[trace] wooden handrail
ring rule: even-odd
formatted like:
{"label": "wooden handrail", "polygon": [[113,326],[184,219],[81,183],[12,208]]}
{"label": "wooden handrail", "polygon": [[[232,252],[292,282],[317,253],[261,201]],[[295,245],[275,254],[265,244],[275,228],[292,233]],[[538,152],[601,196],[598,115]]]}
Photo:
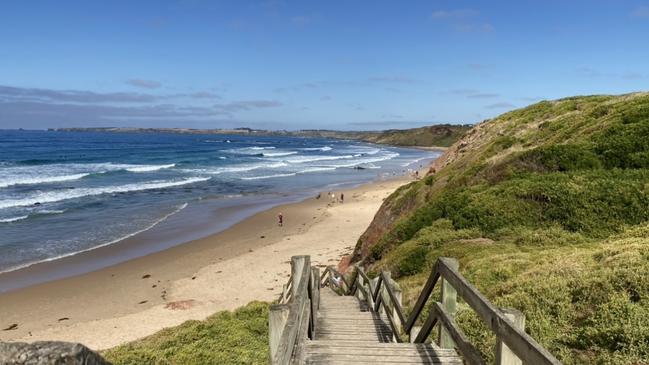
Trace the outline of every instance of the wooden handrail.
{"label": "wooden handrail", "polygon": [[313,330],[315,323],[314,319],[315,313],[313,304],[317,296],[315,289],[319,290],[319,282],[314,282],[317,276],[314,277],[309,256],[294,256],[291,260],[292,267],[290,295],[282,295],[283,298],[289,298],[286,304],[272,306],[269,321],[270,331],[271,363],[284,365],[298,362],[303,353],[304,341],[313,335]]}
{"label": "wooden handrail", "polygon": [[[435,262],[433,269],[409,316],[405,316],[400,301],[395,294],[389,277],[386,272],[381,272],[374,285],[360,265],[355,267],[356,273],[350,286],[345,278],[332,267],[328,267],[323,276],[329,273],[330,277],[334,275],[341,277],[346,286],[347,290],[332,280],[336,286],[341,287],[345,295],[354,295],[356,290],[359,289],[373,311],[379,311],[383,304],[396,341],[400,341],[401,329],[407,335],[411,335],[415,324],[421,316],[428,301],[437,283],[442,279],[452,289],[476,312],[480,318],[497,337],[499,341],[505,344],[523,363],[530,364],[557,365],[561,364],[551,353],[541,346],[521,328],[517,327],[503,312],[492,304],[457,271],[457,263],[454,259],[441,257]],[[470,344],[450,313],[439,303],[435,301],[419,333],[410,340],[417,343],[425,342],[436,323],[440,323],[446,330],[445,335],[453,344],[470,364],[485,364],[477,350]],[[398,328],[394,313],[402,327]],[[363,280],[364,284],[358,285],[359,278]],[[387,295],[386,299],[382,294],[383,290]],[[390,303],[384,303],[388,299]]]}
{"label": "wooden handrail", "polygon": [[524,363],[535,364],[562,364],[557,359],[531,337],[521,329],[518,328],[508,319],[492,304],[455,269],[448,265],[447,258],[440,258],[438,268],[440,275],[452,285],[464,300],[478,315],[482,320]]}

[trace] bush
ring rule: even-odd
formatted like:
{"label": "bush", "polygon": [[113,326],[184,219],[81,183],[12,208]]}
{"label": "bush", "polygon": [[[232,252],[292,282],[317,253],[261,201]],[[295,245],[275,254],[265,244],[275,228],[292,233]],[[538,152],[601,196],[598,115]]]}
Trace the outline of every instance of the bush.
{"label": "bush", "polygon": [[232,312],[224,311],[215,314],[202,321],[188,321],[176,327],[165,329],[149,337],[105,351],[102,355],[109,361],[116,365],[163,364],[167,365],[200,364],[266,364],[268,360],[268,314],[269,304],[260,302],[253,302]]}
{"label": "bush", "polygon": [[595,151],[601,155],[605,166],[609,168],[649,168],[649,159],[647,158],[649,154],[649,114],[643,119],[632,119],[633,122],[624,122],[618,123],[609,128],[599,135],[596,141]]}
{"label": "bush", "polygon": [[524,171],[539,172],[550,172],[571,171],[600,168],[602,165],[598,157],[588,146],[582,145],[555,145],[540,147],[523,152],[512,162],[516,168]]}

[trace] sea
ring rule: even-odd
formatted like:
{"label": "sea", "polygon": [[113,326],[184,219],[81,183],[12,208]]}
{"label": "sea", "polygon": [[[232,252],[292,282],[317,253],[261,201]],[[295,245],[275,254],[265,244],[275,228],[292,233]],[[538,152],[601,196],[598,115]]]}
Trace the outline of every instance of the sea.
{"label": "sea", "polygon": [[[195,229],[183,229],[184,235],[165,234],[165,243],[136,250],[129,256],[140,256],[221,230],[254,213],[285,202],[301,200],[321,192],[350,188],[367,182],[389,178],[419,167],[438,156],[437,152],[382,146],[347,140],[312,138],[186,134],[37,131],[0,131],[0,273],[12,271],[107,246],[167,225],[167,234],[175,225],[196,225]],[[115,259],[102,265],[114,264]],[[124,260],[134,257],[119,257]]]}

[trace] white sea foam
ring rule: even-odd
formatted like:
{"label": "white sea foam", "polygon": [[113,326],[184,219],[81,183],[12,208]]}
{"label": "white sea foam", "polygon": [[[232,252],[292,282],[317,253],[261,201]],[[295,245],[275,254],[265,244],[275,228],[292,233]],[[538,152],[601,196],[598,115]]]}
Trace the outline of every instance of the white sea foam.
{"label": "white sea foam", "polygon": [[278,162],[274,163],[268,163],[250,164],[238,165],[226,167],[221,167],[212,169],[190,170],[185,170],[188,172],[197,171],[205,173],[214,175],[226,173],[242,172],[246,172],[256,170],[261,168],[270,169],[287,166],[287,164],[283,162]]}
{"label": "white sea foam", "polygon": [[322,155],[317,155],[313,156],[301,156],[290,158],[283,160],[292,164],[298,164],[311,162],[336,160],[353,158],[355,156],[349,155],[328,156]]}
{"label": "white sea foam", "polygon": [[44,209],[46,210],[40,210],[35,213],[40,214],[61,214],[65,212],[67,210],[61,209],[63,210],[50,210]]}
{"label": "white sea foam", "polygon": [[225,150],[225,152],[236,154],[247,155],[252,155],[259,154],[263,151],[276,149],[276,147],[272,146],[266,146],[262,147],[254,146],[252,147],[248,147],[236,148]]}
{"label": "white sea foam", "polygon": [[332,148],[328,146],[323,146],[325,147],[316,147],[306,148],[302,148],[302,150],[307,151],[322,151],[324,152],[332,150]]}
{"label": "white sea foam", "polygon": [[272,153],[264,152],[263,155],[265,157],[278,157],[285,156],[294,155],[298,153],[297,151],[289,151],[287,152],[270,152]]}
{"label": "white sea foam", "polygon": [[254,180],[267,179],[281,177],[286,177],[295,176],[299,174],[303,174],[315,172],[330,171],[335,170],[335,167],[312,167],[314,168],[309,168],[295,172],[286,173],[282,173],[269,175],[258,176],[248,177],[241,177],[242,180]]}
{"label": "white sea foam", "polygon": [[284,173],[282,174],[277,174],[261,176],[247,177],[241,177],[242,180],[257,180],[274,178],[283,177],[295,176],[298,173]]}
{"label": "white sea foam", "polygon": [[22,220],[28,218],[28,216],[17,216],[19,217],[15,217],[0,219],[0,223],[9,223]]}
{"label": "white sea foam", "polygon": [[175,210],[157,220],[150,225],[142,229],[106,243],[100,244],[87,249],[77,251],[29,263],[9,268],[0,272],[0,274],[17,270],[32,266],[33,265],[42,263],[49,262],[82,253],[90,251],[116,243],[131,237],[149,230],[170,217],[186,208],[188,205],[188,203],[184,203],[179,205]]}
{"label": "white sea foam", "polygon": [[[353,167],[368,164],[372,164],[378,162],[389,160],[399,156],[399,153],[395,152],[392,152],[387,154],[380,157],[370,158],[365,158],[357,159],[350,163],[337,164],[325,165],[323,166],[330,167],[339,167],[337,168]],[[367,167],[370,168],[378,168],[376,167]]]}
{"label": "white sea foam", "polygon": [[172,163],[173,164],[159,165],[140,165],[142,166],[134,165],[130,165],[134,167],[129,167],[125,168],[127,171],[132,172],[150,172],[175,167],[176,165]]}
{"label": "white sea foam", "polygon": [[173,181],[154,181],[146,183],[137,183],[118,186],[112,186],[93,188],[82,188],[71,190],[46,192],[29,196],[24,198],[16,199],[7,199],[0,202],[0,209],[29,206],[39,203],[48,203],[57,202],[65,200],[105,194],[122,193],[147,190],[160,189],[185,185],[205,181],[210,179],[210,177],[193,177],[188,179]]}
{"label": "white sea foam", "polygon": [[91,163],[85,164],[74,163],[70,164],[59,164],[28,166],[19,166],[0,169],[0,188],[4,188],[17,185],[33,185],[64,182],[78,180],[93,174],[101,174],[111,171],[124,170],[137,173],[144,172],[151,172],[163,169],[172,168],[176,164],[152,165],[124,164],[104,163]]}
{"label": "white sea foam", "polygon": [[89,173],[80,173],[76,174],[51,176],[9,176],[0,178],[0,188],[3,188],[16,185],[31,185],[49,183],[63,182],[67,181],[78,180],[91,174]]}

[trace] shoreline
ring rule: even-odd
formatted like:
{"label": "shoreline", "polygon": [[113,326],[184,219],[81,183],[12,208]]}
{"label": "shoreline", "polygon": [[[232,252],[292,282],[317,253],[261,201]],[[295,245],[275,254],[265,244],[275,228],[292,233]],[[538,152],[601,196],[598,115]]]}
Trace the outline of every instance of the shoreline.
{"label": "shoreline", "polygon": [[[292,255],[311,254],[314,263],[322,265],[337,264],[341,257],[352,252],[357,239],[370,223],[383,200],[398,187],[413,180],[407,177],[397,177],[386,180],[371,182],[345,190],[345,203],[332,203],[325,195],[320,199],[308,198],[296,203],[282,204],[256,213],[217,233],[94,271],[10,291],[0,295],[0,312],[4,313],[0,327],[0,341],[32,341],[53,339],[83,343],[95,349],[105,349],[151,334],[165,327],[177,325],[189,319],[202,319],[217,311],[233,309],[254,300],[273,300],[280,292],[290,268],[286,263]],[[283,213],[287,224],[277,228],[276,217],[279,212]],[[74,266],[83,265],[71,256],[70,262],[63,264]],[[14,324],[19,326],[13,330],[2,330]],[[115,245],[108,245],[106,249],[113,249]]]}

